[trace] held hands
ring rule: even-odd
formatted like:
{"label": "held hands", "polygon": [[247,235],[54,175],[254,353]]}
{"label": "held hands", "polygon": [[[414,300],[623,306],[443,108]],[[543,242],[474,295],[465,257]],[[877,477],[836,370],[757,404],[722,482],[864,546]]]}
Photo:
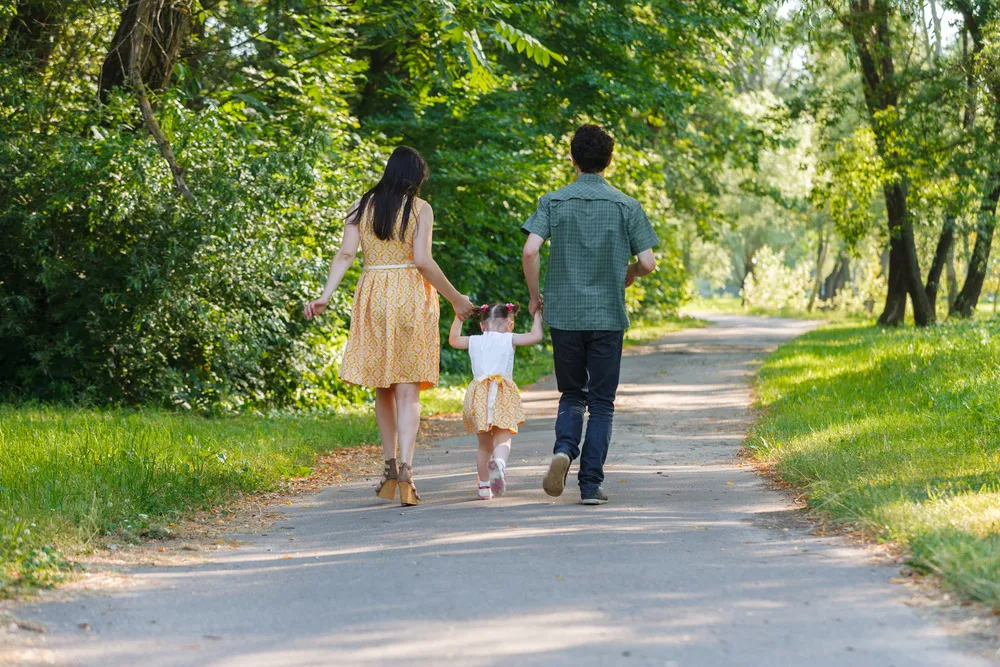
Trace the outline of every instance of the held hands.
{"label": "held hands", "polygon": [[531,297],[529,303],[529,313],[534,317],[541,313],[544,308],[544,300],[542,296],[536,297]]}
{"label": "held hands", "polygon": [[320,299],[315,300],[308,303],[304,306],[303,313],[306,319],[310,320],[323,312],[329,303],[329,299],[320,298]]}
{"label": "held hands", "polygon": [[461,295],[456,301],[451,304],[455,312],[457,318],[463,322],[471,316],[475,312],[476,307],[467,295]]}

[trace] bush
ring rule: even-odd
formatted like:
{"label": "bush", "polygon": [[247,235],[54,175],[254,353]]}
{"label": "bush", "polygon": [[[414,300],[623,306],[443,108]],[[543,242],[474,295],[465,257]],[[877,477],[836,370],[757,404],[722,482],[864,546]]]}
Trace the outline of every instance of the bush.
{"label": "bush", "polygon": [[753,270],[745,282],[742,294],[746,305],[752,308],[785,309],[801,310],[805,308],[811,281],[809,269],[804,266],[790,267],[785,264],[784,251],[774,252],[769,246],[764,246],[753,257]]}

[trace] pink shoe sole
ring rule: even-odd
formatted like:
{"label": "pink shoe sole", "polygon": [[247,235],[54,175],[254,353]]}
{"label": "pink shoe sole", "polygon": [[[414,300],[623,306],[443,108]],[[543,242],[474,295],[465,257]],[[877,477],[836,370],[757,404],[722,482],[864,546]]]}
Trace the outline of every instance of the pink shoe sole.
{"label": "pink shoe sole", "polygon": [[505,470],[494,460],[488,461],[488,469],[490,477],[490,488],[494,496],[498,497],[504,495],[506,489]]}

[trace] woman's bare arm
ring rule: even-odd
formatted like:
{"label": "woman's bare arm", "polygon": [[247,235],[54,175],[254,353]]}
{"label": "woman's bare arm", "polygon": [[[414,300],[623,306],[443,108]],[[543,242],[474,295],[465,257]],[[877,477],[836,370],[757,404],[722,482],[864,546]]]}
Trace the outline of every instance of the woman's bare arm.
{"label": "woman's bare arm", "polygon": [[414,244],[414,261],[417,268],[425,279],[443,296],[450,302],[457,316],[464,321],[475,309],[469,297],[460,293],[447,278],[433,258],[432,250],[433,226],[433,212],[430,204],[425,204],[418,215],[418,224]]}
{"label": "woman's bare arm", "polygon": [[306,304],[304,308],[304,315],[308,320],[321,314],[328,304],[330,299],[343,279],[345,274],[355,260],[360,243],[360,232],[357,224],[349,223],[345,225],[341,246],[331,263],[325,287],[320,298]]}

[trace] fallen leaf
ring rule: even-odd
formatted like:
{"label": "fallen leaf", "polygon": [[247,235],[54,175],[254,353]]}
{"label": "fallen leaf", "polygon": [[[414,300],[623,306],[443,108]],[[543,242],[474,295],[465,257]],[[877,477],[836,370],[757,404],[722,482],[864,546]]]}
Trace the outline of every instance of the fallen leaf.
{"label": "fallen leaf", "polygon": [[290,559],[293,557],[290,555],[286,555],[288,554],[280,556],[283,559]]}
{"label": "fallen leaf", "polygon": [[727,480],[726,485],[734,485],[734,482],[730,481],[728,481]]}

